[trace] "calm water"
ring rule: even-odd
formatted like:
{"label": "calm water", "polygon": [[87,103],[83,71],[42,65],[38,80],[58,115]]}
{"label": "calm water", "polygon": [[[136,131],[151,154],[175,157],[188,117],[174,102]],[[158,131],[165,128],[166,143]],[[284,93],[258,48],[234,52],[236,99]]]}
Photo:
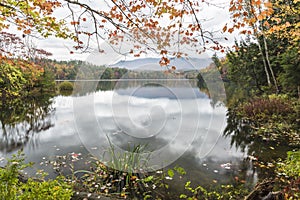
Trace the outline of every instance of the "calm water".
{"label": "calm water", "polygon": [[[46,169],[52,177],[56,171],[45,165],[45,161],[57,159],[57,155],[69,155],[73,153],[79,153],[81,158],[91,154],[101,159],[105,162],[107,158],[103,154],[109,146],[108,140],[123,153],[137,145],[145,145],[147,153],[150,152],[149,164],[156,170],[165,167],[181,166],[187,171],[187,175],[181,180],[174,180],[174,182],[190,180],[196,184],[209,185],[229,183],[233,183],[237,175],[252,185],[257,181],[257,173],[245,159],[247,155],[238,148],[231,145],[231,137],[223,138],[223,132],[226,125],[226,108],[222,103],[211,100],[206,93],[200,91],[196,81],[156,80],[136,80],[134,81],[121,81],[82,82],[77,84],[75,92],[69,96],[57,95],[44,95],[27,101],[15,102],[5,106],[1,114],[0,149],[1,165],[5,165],[3,158],[8,157],[19,149],[23,149],[27,157],[27,161],[34,161],[36,169]],[[80,168],[86,167],[84,159],[75,167]]]}

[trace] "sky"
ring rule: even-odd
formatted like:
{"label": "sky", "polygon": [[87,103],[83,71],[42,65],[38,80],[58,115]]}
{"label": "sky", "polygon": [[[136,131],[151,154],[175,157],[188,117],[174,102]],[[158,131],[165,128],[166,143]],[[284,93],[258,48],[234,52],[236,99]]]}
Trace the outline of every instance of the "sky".
{"label": "sky", "polygon": [[[223,44],[232,44],[234,40],[235,35],[222,33],[221,31],[223,27],[230,18],[228,10],[229,4],[229,0],[211,0],[210,3],[217,3],[220,7],[213,6],[205,7],[201,12],[199,19],[205,19],[203,24],[204,30],[212,31],[216,31],[213,37],[227,37],[229,41],[222,41]],[[39,48],[45,49],[45,50],[50,52],[54,55],[48,58],[59,60],[83,60],[87,61],[91,57],[90,53],[78,53],[70,54],[70,51],[74,51],[72,49],[74,42],[53,37],[50,37],[45,39],[42,38],[38,39],[34,39],[34,44]],[[209,55],[211,55],[215,52],[205,52]],[[61,13],[57,13],[57,15],[61,15]],[[220,57],[223,55],[219,53]]]}

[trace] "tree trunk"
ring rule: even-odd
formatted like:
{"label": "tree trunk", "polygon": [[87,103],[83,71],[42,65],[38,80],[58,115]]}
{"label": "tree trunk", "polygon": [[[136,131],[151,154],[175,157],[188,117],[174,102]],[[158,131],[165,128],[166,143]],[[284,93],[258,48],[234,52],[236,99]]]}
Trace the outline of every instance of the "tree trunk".
{"label": "tree trunk", "polygon": [[[270,75],[269,73],[267,64],[265,56],[263,52],[263,50],[259,40],[259,36],[257,32],[254,30],[259,30],[259,27],[255,23],[249,26],[252,28],[255,38],[257,41],[260,53],[261,53],[264,67],[264,69],[266,76],[268,85],[271,86],[272,84],[270,80]],[[252,0],[250,0],[246,1],[247,5],[246,4],[246,9],[248,13],[252,14],[252,17],[255,17],[257,21],[258,20],[256,15],[255,14],[252,10],[255,10],[252,4]]]}
{"label": "tree trunk", "polygon": [[280,93],[279,92],[279,90],[276,78],[270,62],[269,57],[268,51],[268,47],[265,35],[264,34],[263,32],[262,37],[263,35],[263,39],[265,50],[265,55],[267,63],[269,67],[269,69],[271,73],[272,77],[276,90],[276,94]]}
{"label": "tree trunk", "polygon": [[263,62],[264,68],[265,74],[266,72],[267,82],[270,87],[271,86],[270,75],[268,71],[268,69],[266,61],[261,45],[257,36],[256,36],[258,44],[259,50],[262,55]]}

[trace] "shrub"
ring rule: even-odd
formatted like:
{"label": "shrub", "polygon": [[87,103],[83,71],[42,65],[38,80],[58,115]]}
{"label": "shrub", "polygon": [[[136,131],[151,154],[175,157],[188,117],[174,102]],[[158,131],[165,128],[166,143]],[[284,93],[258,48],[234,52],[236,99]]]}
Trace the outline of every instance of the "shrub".
{"label": "shrub", "polygon": [[69,91],[73,90],[73,84],[72,83],[68,81],[65,81],[59,84],[59,90],[62,91]]}
{"label": "shrub", "polygon": [[286,199],[290,199],[291,200],[300,198],[300,152],[299,150],[297,151],[291,151],[287,152],[287,159],[282,162],[277,163],[277,170],[276,170],[279,177],[279,183],[280,187],[282,190]]}
{"label": "shrub", "polygon": [[9,200],[22,199],[39,199],[52,200],[56,199],[67,200],[72,198],[73,192],[70,185],[67,185],[61,177],[55,178],[57,179],[45,181],[44,179],[45,173],[42,174],[42,178],[37,180],[30,178],[24,181],[20,181],[20,176],[19,171],[23,169],[32,165],[33,164],[25,164],[24,162],[25,158],[23,153],[19,152],[17,155],[13,155],[13,157],[9,160],[4,168],[0,168],[0,198]]}
{"label": "shrub", "polygon": [[263,118],[265,117],[269,118],[269,117],[274,115],[279,116],[283,116],[293,112],[293,107],[292,107],[290,102],[289,101],[282,98],[277,98],[271,97],[273,98],[258,98],[254,99],[249,102],[244,104],[242,108],[243,115],[251,119],[256,118],[259,116]]}

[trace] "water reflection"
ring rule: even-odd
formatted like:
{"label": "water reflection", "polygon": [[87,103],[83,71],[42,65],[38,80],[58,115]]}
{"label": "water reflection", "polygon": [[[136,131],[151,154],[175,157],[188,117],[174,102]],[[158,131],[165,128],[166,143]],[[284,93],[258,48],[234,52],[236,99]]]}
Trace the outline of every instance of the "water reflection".
{"label": "water reflection", "polygon": [[43,94],[33,97],[29,97],[21,99],[16,98],[11,100],[1,101],[0,104],[0,121],[1,125],[0,134],[0,151],[5,152],[13,152],[27,144],[30,140],[32,146],[37,145],[31,137],[35,137],[36,133],[42,132],[54,126],[51,120],[51,118],[54,114],[55,109],[52,105],[53,94]]}
{"label": "water reflection", "polygon": [[[196,81],[182,80],[146,80],[124,81],[125,80],[115,83],[114,90],[108,91],[97,91],[84,96],[80,96],[74,97],[74,114],[79,136],[84,145],[95,155],[102,160],[107,161],[103,156],[103,152],[111,147],[107,140],[107,137],[120,152],[130,149],[137,145],[147,145],[148,149],[151,153],[151,159],[149,159],[149,165],[154,169],[158,169],[175,161],[187,151],[191,151],[199,159],[204,158],[220,145],[216,145],[221,137],[225,122],[226,108],[221,104],[218,106],[211,106],[211,100],[198,89]],[[81,84],[78,83],[80,89],[88,89],[95,88],[95,83],[87,82]],[[215,157],[221,154],[216,152]],[[228,154],[222,154],[223,158]]]}
{"label": "water reflection", "polygon": [[253,133],[257,130],[246,120],[241,118],[237,113],[236,109],[228,109],[227,116],[227,125],[224,131],[224,136],[231,139],[231,146],[235,147],[248,155],[247,159],[244,160],[243,164],[244,168],[247,168],[247,174],[255,180],[270,177],[270,175],[274,174],[275,164],[278,160],[286,157],[286,152],[292,150],[294,147],[289,146],[287,141],[284,137],[280,138],[276,141],[271,141],[266,138],[261,137]]}
{"label": "water reflection", "polygon": [[[116,81],[83,82],[75,85],[75,94],[71,96],[49,96],[44,94],[37,98],[25,100],[2,103],[1,108],[0,122],[2,127],[0,131],[1,135],[0,153],[14,152],[21,147],[23,147],[29,161],[37,162],[36,167],[40,169],[39,163],[44,162],[43,157],[54,159],[58,155],[63,155],[74,152],[80,152],[86,155],[90,152],[103,155],[103,151],[107,151],[107,146],[103,145],[108,136],[115,146],[125,151],[137,144],[147,144],[147,150],[154,152],[152,165],[160,161],[169,161],[174,166],[181,166],[188,171],[187,177],[179,181],[190,180],[196,184],[208,185],[224,183],[236,183],[236,177],[253,184],[264,175],[264,169],[259,171],[254,164],[256,160],[247,158],[247,154],[266,162],[271,157],[275,159],[281,156],[284,151],[280,148],[271,149],[272,144],[266,141],[254,140],[247,134],[247,128],[230,110],[226,118],[227,108],[221,102],[224,97],[221,91],[206,93],[200,90],[195,80],[187,82],[166,80],[153,84],[143,80],[125,81],[120,82]],[[226,125],[227,120],[226,137],[223,137],[223,131]],[[74,103],[78,103],[78,107],[74,108]],[[29,141],[38,141],[39,146],[35,143]],[[77,132],[82,131],[84,137]],[[33,139],[38,135],[38,140]],[[76,117],[76,111],[80,111]],[[48,172],[52,170],[47,168]]]}

